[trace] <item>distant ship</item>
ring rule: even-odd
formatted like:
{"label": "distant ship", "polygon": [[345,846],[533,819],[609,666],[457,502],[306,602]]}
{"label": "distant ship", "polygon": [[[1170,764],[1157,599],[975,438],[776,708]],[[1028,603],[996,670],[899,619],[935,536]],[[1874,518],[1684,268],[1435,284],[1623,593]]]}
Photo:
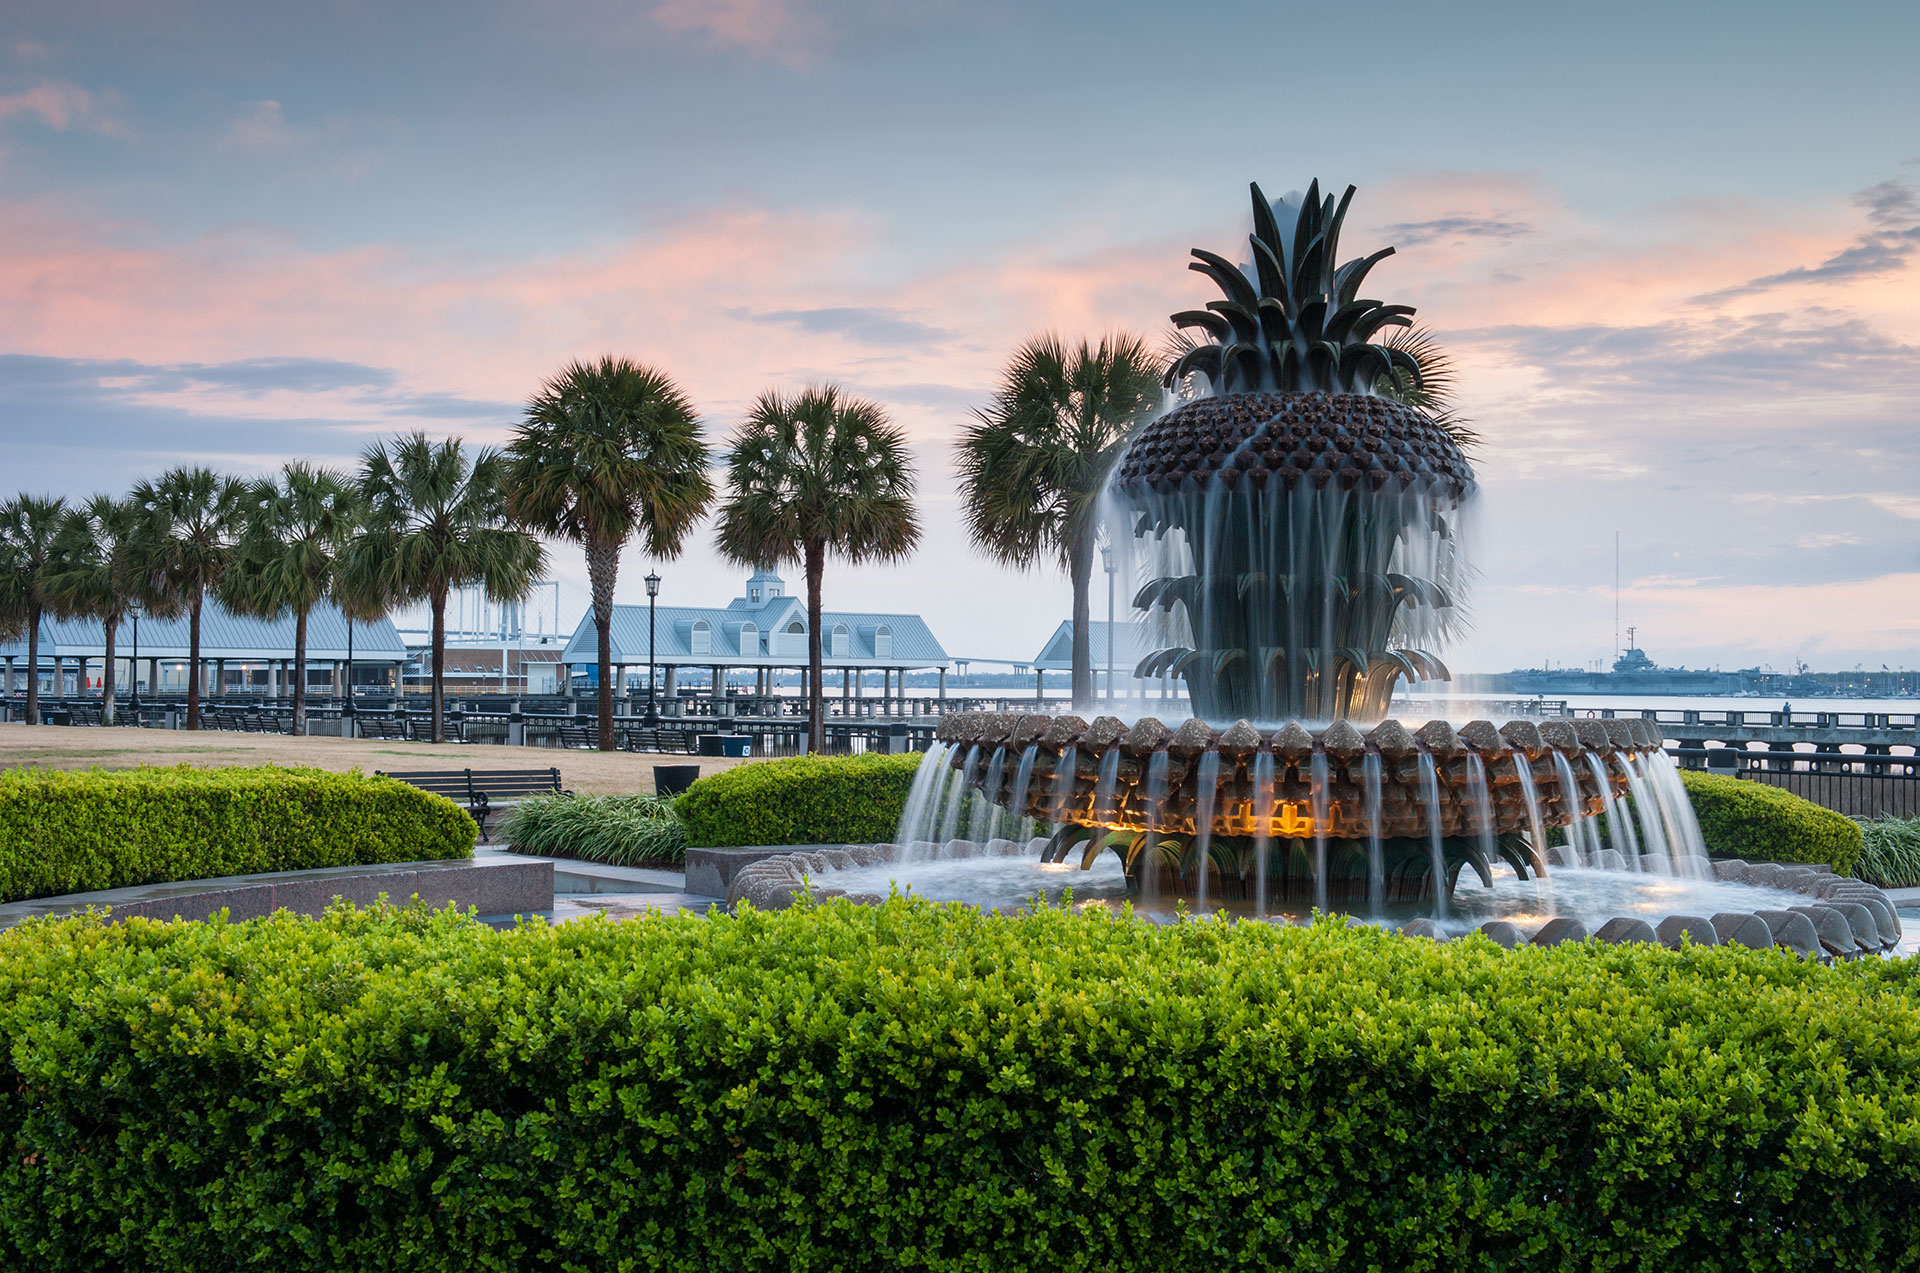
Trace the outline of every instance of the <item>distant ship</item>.
{"label": "distant ship", "polygon": [[1732,671],[1659,667],[1634,641],[1636,629],[1628,627],[1629,648],[1613,663],[1611,672],[1599,672],[1569,669],[1522,669],[1498,674],[1469,674],[1456,678],[1456,687],[1464,692],[1522,696],[1579,694],[1702,696],[1758,693],[1769,678],[1757,668]]}

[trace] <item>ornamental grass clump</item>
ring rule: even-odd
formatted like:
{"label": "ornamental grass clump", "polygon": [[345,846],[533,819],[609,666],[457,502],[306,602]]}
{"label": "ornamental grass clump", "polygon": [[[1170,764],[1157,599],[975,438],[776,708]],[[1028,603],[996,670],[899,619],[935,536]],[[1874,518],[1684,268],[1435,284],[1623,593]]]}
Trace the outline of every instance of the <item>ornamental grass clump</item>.
{"label": "ornamental grass clump", "polygon": [[582,796],[559,795],[525,800],[511,809],[501,823],[501,837],[519,852],[582,859],[617,865],[684,861],[687,834],[671,799],[646,795]]}
{"label": "ornamental grass clump", "polygon": [[1860,821],[1864,844],[1854,872],[1859,878],[1883,888],[1900,888],[1920,886],[1920,819],[1881,818]]}
{"label": "ornamental grass clump", "polygon": [[1824,967],[1774,951],[1576,944],[1505,951],[1481,937],[1441,944],[1326,919],[1309,928],[1203,920],[1160,926],[1046,906],[1013,918],[898,898],[870,908],[835,901],[781,912],[491,929],[450,912],[334,909],[318,922],[284,915],[245,924],[36,921],[0,937],[0,1268],[32,1269],[679,1270],[1022,1270],[1903,1269],[1920,1259],[1920,963],[1886,959]]}

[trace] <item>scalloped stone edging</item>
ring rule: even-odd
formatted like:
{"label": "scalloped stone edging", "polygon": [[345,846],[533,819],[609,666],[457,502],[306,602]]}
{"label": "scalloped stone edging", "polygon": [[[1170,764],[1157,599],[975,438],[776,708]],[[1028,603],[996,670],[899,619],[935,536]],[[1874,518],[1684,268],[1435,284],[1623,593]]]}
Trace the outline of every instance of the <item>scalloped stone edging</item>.
{"label": "scalloped stone edging", "polygon": [[[1806,894],[1809,902],[1783,911],[1726,912],[1712,916],[1668,915],[1656,922],[1633,916],[1614,916],[1590,932],[1580,919],[1561,915],[1529,930],[1506,920],[1490,920],[1476,930],[1503,947],[1556,945],[1568,941],[1596,940],[1612,944],[1655,943],[1678,949],[1684,938],[1697,946],[1738,944],[1758,948],[1779,948],[1819,960],[1854,958],[1893,950],[1903,931],[1895,908],[1882,889],[1811,866],[1724,860],[1709,864],[1716,879]],[[838,870],[895,861],[901,855],[894,844],[871,844],[773,855],[739,868],[731,879],[726,900],[730,908],[745,900],[756,909],[783,909],[809,893],[816,899],[842,898],[860,905],[886,901],[881,895],[822,886],[822,881]],[[1037,853],[1045,840],[1036,838],[1024,847],[1004,838],[980,844],[957,839],[941,844],[921,843],[910,846],[916,859],[938,860]],[[1399,933],[1442,941],[1450,939],[1432,920],[1421,918],[1400,925]]]}

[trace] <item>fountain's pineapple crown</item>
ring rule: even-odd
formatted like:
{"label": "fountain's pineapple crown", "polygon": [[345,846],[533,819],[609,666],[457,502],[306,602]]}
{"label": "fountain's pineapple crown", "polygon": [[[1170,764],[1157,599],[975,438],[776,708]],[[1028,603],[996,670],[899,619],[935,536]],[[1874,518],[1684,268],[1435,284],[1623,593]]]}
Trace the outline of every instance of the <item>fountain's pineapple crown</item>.
{"label": "fountain's pineapple crown", "polygon": [[1337,202],[1331,194],[1322,197],[1316,179],[1300,204],[1290,236],[1283,234],[1272,207],[1256,183],[1251,185],[1254,229],[1249,238],[1258,290],[1241,269],[1220,255],[1195,247],[1189,268],[1208,276],[1221,288],[1225,299],[1170,316],[1176,327],[1204,330],[1212,340],[1184,354],[1167,374],[1168,385],[1198,374],[1205,376],[1212,396],[1262,391],[1369,394],[1397,382],[1419,387],[1422,375],[1418,361],[1405,351],[1372,342],[1385,327],[1410,327],[1414,308],[1360,297],[1359,292],[1373,266],[1395,251],[1391,246],[1341,264],[1338,259],[1339,233],[1356,188],[1349,185]]}

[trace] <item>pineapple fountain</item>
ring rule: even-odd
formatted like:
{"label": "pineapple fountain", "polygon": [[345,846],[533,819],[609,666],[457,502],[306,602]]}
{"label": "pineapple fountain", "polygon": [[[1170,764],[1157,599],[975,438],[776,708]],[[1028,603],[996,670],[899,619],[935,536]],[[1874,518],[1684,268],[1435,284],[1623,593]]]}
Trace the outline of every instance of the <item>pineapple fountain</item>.
{"label": "pineapple fountain", "polygon": [[[1142,581],[1133,605],[1160,639],[1135,676],[1182,681],[1195,717],[1182,721],[978,712],[945,717],[914,786],[897,845],[884,862],[841,862],[926,891],[997,903],[1012,895],[970,892],[993,873],[981,856],[1101,875],[1105,889],[1150,907],[1158,898],[1243,907],[1256,915],[1340,907],[1457,928],[1489,913],[1484,900],[1449,918],[1464,871],[1490,896],[1498,874],[1522,886],[1494,910],[1572,937],[1615,908],[1630,912],[1600,929],[1652,940],[1654,910],[1723,908],[1739,917],[1807,899],[1746,884],[1709,864],[1678,774],[1651,722],[1620,719],[1403,724],[1387,717],[1396,684],[1449,678],[1435,650],[1459,623],[1469,571],[1461,544],[1476,477],[1449,423],[1425,412],[1421,363],[1381,333],[1410,326],[1413,309],[1363,297],[1368,275],[1392,248],[1341,261],[1340,233],[1354,190],[1322,199],[1316,182],[1286,232],[1255,185],[1249,269],[1198,248],[1191,268],[1211,278],[1223,297],[1172,319],[1204,334],[1167,374],[1173,405],[1138,432],[1109,479],[1108,529],[1126,577]],[[1016,869],[1012,889],[1034,882]]]}

